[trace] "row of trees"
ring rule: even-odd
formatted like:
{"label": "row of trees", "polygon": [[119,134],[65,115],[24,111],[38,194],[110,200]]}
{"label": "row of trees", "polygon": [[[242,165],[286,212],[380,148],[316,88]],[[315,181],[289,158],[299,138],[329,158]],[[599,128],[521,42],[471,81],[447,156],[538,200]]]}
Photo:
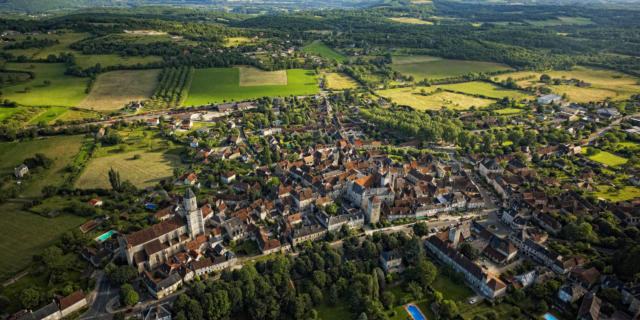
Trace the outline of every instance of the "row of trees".
{"label": "row of trees", "polygon": [[149,103],[151,107],[162,107],[179,106],[182,101],[186,98],[188,90],[191,84],[192,78],[195,71],[194,67],[181,67],[177,68],[173,67],[163,69],[159,76],[159,81]]}

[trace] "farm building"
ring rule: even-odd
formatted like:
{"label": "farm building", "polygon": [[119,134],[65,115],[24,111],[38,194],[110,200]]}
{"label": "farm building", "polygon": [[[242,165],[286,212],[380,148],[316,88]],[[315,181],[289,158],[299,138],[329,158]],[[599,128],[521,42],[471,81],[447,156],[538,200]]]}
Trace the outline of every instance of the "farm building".
{"label": "farm building", "polygon": [[554,104],[558,104],[561,102],[562,98],[563,97],[554,94],[551,94],[540,97],[538,100],[538,103],[545,105]]}

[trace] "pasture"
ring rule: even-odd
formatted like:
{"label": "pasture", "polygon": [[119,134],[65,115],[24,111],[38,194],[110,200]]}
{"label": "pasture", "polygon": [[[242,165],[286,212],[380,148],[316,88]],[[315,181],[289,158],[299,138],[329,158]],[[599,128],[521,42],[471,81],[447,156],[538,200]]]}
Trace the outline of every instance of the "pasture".
{"label": "pasture", "polygon": [[303,48],[303,52],[308,52],[319,56],[334,60],[341,63],[349,59],[342,54],[334,50],[323,43],[319,41],[317,41]]}
{"label": "pasture", "polygon": [[77,227],[88,219],[67,214],[62,214],[53,218],[46,218],[31,212],[22,211],[22,204],[14,203],[5,203],[0,206],[0,221],[2,221],[0,229],[0,279],[5,280],[29,266],[33,255],[41,253],[47,247],[55,243],[62,234]]}
{"label": "pasture", "polygon": [[143,101],[149,99],[158,81],[159,69],[151,69],[147,70],[129,70],[113,71],[101,74],[97,78],[89,95],[84,98],[77,106],[97,110],[116,110],[121,108],[131,101]]}
{"label": "pasture", "polygon": [[45,109],[44,109],[42,113],[41,113],[30,121],[31,124],[38,124],[42,122],[47,123],[47,124],[52,122],[63,114],[68,111],[68,109],[64,107],[50,107]]}
{"label": "pasture", "polygon": [[432,86],[432,88],[438,88],[470,94],[480,95],[491,98],[500,99],[505,97],[518,100],[527,96],[526,93],[514,90],[503,88],[493,84],[481,81],[475,81],[471,82],[467,82],[443,85]]}
{"label": "pasture", "polygon": [[[49,47],[39,48],[15,49],[5,50],[11,53],[15,56],[23,55],[31,59],[45,59],[52,54],[57,56],[63,52],[73,52],[68,47],[70,44],[83,39],[90,35],[87,33],[63,32],[55,34],[45,34],[31,35],[30,37],[40,40],[44,39],[57,40],[60,42]],[[23,35],[15,35],[9,37],[18,41],[25,40],[27,36]]]}
{"label": "pasture", "polygon": [[1,121],[8,118],[17,113],[22,111],[24,109],[20,107],[11,108],[5,107],[0,107],[0,121]]}
{"label": "pasture", "polygon": [[326,76],[326,89],[341,90],[355,88],[359,86],[358,82],[357,82],[346,74],[338,73],[327,73]]}
{"label": "pasture", "polygon": [[267,96],[274,96],[307,95],[314,94],[319,92],[315,73],[309,70],[297,69],[286,70],[287,80],[287,85],[272,85],[240,86],[239,73],[239,68],[210,68],[206,69],[197,69],[192,82],[188,97],[184,104],[185,106],[200,105],[230,101],[239,101]]}
{"label": "pasture", "polygon": [[[584,103],[599,101],[609,98],[616,100],[620,100],[627,99],[635,94],[640,93],[640,79],[626,74],[611,70],[596,68],[578,66],[571,70],[552,70],[544,72],[535,72],[527,71],[503,74],[496,77],[499,81],[505,80],[509,77],[513,78],[520,87],[524,87],[540,86],[545,85],[539,81],[541,74],[546,74],[555,79],[577,79],[591,84],[590,86],[583,88],[572,85],[547,85],[555,93],[559,95],[567,94],[568,99],[575,102]],[[534,77],[530,79],[524,79],[529,77]]]}
{"label": "pasture", "polygon": [[65,65],[61,63],[8,63],[5,67],[9,70],[29,71],[35,73],[35,78],[23,83],[2,88],[3,98],[15,101],[21,104],[31,106],[74,106],[78,103],[86,96],[85,91],[87,85],[88,79],[65,75]]}
{"label": "pasture", "polygon": [[[599,162],[605,165],[613,167],[622,165],[626,163],[627,159],[605,151],[601,151],[594,155],[588,156],[589,159]],[[583,149],[583,153],[587,152],[588,148]]]}
{"label": "pasture", "polygon": [[413,76],[415,80],[419,81],[425,79],[439,79],[452,77],[471,73],[490,72],[506,70],[512,70],[509,66],[502,64],[491,62],[473,61],[446,59],[438,57],[419,55],[413,56],[394,56],[391,68],[407,76]]}
{"label": "pasture", "polygon": [[390,98],[394,102],[400,105],[406,105],[418,110],[439,110],[443,108],[465,110],[473,106],[477,108],[485,107],[494,102],[493,100],[478,98],[466,95],[444,91],[436,93],[428,94],[436,89],[430,88],[424,88],[428,95],[421,95],[419,89],[406,88],[399,88],[376,91],[377,94],[386,98]]}
{"label": "pasture", "polygon": [[74,136],[58,136],[47,138],[17,142],[6,142],[0,143],[0,173],[5,174],[12,174],[15,167],[23,163],[26,158],[32,157],[37,153],[41,153],[54,160],[52,167],[48,169],[43,169],[34,176],[30,173],[31,177],[24,181],[22,195],[30,197],[33,196],[39,196],[43,187],[49,185],[61,185],[64,181],[64,168],[69,164],[80,149],[83,137],[79,135]]}
{"label": "pasture", "polygon": [[77,107],[72,107],[66,112],[59,116],[56,120],[65,121],[63,122],[72,121],[77,121],[89,119],[95,119],[100,117],[99,113],[94,111],[76,108]]}
{"label": "pasture", "polygon": [[[163,179],[172,179],[173,168],[181,166],[181,162],[178,156],[171,153],[135,151],[122,153],[92,159],[77,181],[76,187],[85,189],[96,188],[103,188],[107,189],[111,188],[108,177],[108,173],[111,168],[119,172],[122,181],[128,180],[138,188],[142,188],[153,186]],[[134,159],[134,155],[139,155],[139,159]]]}
{"label": "pasture", "polygon": [[415,18],[403,17],[391,17],[393,18],[388,18],[388,19],[396,22],[412,24],[429,25],[433,25],[433,22],[419,19]]}
{"label": "pasture", "polygon": [[250,86],[273,85],[287,85],[287,74],[285,70],[269,71],[264,71],[254,67],[246,66],[238,66],[239,74],[239,86]]}
{"label": "pasture", "polygon": [[80,67],[84,68],[88,68],[99,64],[103,67],[116,66],[120,65],[125,66],[134,66],[138,64],[146,65],[147,63],[162,62],[162,58],[158,56],[136,56],[124,57],[119,55],[113,54],[86,55],[79,53],[76,56],[76,62]]}

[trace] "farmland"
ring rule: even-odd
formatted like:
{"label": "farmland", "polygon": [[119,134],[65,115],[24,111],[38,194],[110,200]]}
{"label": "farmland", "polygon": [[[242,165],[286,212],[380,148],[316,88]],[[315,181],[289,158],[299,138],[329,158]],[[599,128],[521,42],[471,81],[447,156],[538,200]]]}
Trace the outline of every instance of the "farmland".
{"label": "farmland", "polygon": [[358,83],[350,77],[344,74],[338,73],[330,73],[326,75],[326,87],[329,89],[340,90],[358,87]]}
{"label": "farmland", "polygon": [[264,71],[253,67],[243,66],[238,67],[239,73],[239,86],[250,86],[273,85],[287,85],[287,74],[285,70],[269,71]]}
{"label": "farmland", "polygon": [[304,52],[308,52],[319,56],[335,60],[338,62],[345,62],[348,58],[340,53],[334,50],[323,43],[318,41],[311,44],[307,46],[303,49]]}
{"label": "farmland", "polygon": [[79,217],[66,214],[62,214],[54,218],[46,218],[36,214],[21,210],[21,204],[7,203],[0,206],[0,216],[3,222],[0,231],[0,279],[5,279],[29,266],[33,255],[40,252],[47,247],[51,245],[64,233],[80,225],[86,221],[86,218]]}
{"label": "farmland", "polygon": [[599,101],[609,98],[616,100],[626,99],[635,94],[640,93],[640,88],[639,79],[635,77],[611,70],[602,69],[578,66],[572,70],[564,71],[531,72],[527,71],[504,74],[496,77],[500,81],[505,80],[509,77],[513,78],[521,88],[527,87],[544,85],[538,80],[542,74],[546,74],[555,79],[577,79],[591,84],[590,86],[583,88],[572,85],[548,85],[554,93],[561,95],[566,94],[570,101],[585,103],[593,101]]}
{"label": "farmland", "polygon": [[187,91],[191,85],[191,82],[193,78],[194,68],[182,67],[180,68],[166,68],[161,71],[158,77],[159,78],[158,83],[153,91],[150,102],[147,107],[152,108],[178,106],[186,99]]}
{"label": "farmland", "polygon": [[428,93],[436,89],[430,88],[424,88],[427,95],[420,94],[419,89],[405,88],[394,88],[375,92],[379,95],[390,99],[397,104],[410,106],[418,110],[439,110],[443,107],[450,109],[456,109],[465,110],[474,105],[476,108],[489,106],[494,100],[479,98],[461,94],[448,92],[444,91],[431,94]]}
{"label": "farmland", "polygon": [[412,24],[429,25],[433,25],[433,22],[419,19],[415,18],[401,17],[394,17],[389,19],[396,22]]}
{"label": "farmland", "polygon": [[35,78],[24,83],[3,88],[3,98],[18,102],[18,103],[31,106],[75,106],[86,96],[85,91],[88,79],[71,76],[64,74],[65,68],[64,64],[58,63],[8,63],[5,69],[12,70],[28,71],[35,73]]}
{"label": "farmland", "polygon": [[502,64],[490,62],[444,59],[437,57],[415,55],[417,56],[397,56],[393,57],[393,62],[391,66],[393,69],[407,76],[412,76],[418,81],[424,79],[439,79],[462,75],[471,73],[490,72],[506,70],[511,70],[509,66]]}
{"label": "farmland", "polygon": [[125,57],[113,54],[104,54],[94,55],[76,54],[76,62],[80,67],[85,68],[91,67],[99,64],[103,67],[115,66],[119,65],[126,66],[134,66],[138,64],[144,65],[150,63],[158,62],[162,62],[162,58],[157,56],[135,56]]}
{"label": "farmland", "polygon": [[3,107],[1,108],[0,109],[0,121],[1,121],[8,118],[17,113],[22,111],[24,109],[20,107],[6,108],[8,107]]}
{"label": "farmland", "polygon": [[242,44],[247,43],[252,41],[252,40],[246,37],[230,37],[226,39],[225,40],[225,46],[230,47],[235,47]]}
{"label": "farmland", "polygon": [[209,68],[207,69],[197,69],[194,76],[187,100],[185,101],[184,105],[202,105],[210,103],[229,101],[237,101],[266,96],[277,96],[304,95],[313,94],[319,92],[317,85],[316,77],[313,71],[298,69],[291,69],[286,71],[287,75],[287,85],[263,85],[244,87],[239,85],[239,68]]}
{"label": "farmland", "polygon": [[121,108],[130,101],[143,100],[148,99],[156,86],[158,75],[161,70],[155,69],[148,70],[133,70],[113,71],[101,74],[97,78],[89,95],[78,104],[79,107],[90,108],[97,110],[116,110]]}
{"label": "farmland", "polygon": [[491,98],[500,99],[506,97],[512,99],[521,99],[528,95],[526,93],[515,90],[507,89],[485,82],[479,81],[475,81],[471,82],[467,82],[434,86],[431,88],[438,88],[475,95],[480,95]]}
{"label": "farmland", "polygon": [[50,123],[52,122],[63,114],[68,111],[68,109],[64,107],[51,107],[47,108],[40,114],[29,122],[33,124],[38,124],[42,122],[46,123]]}
{"label": "farmland", "polygon": [[33,157],[37,153],[41,153],[54,160],[53,164],[51,168],[42,170],[23,183],[23,195],[28,196],[36,196],[40,194],[42,187],[49,185],[61,185],[64,181],[64,168],[73,158],[79,150],[82,142],[82,136],[58,136],[56,137],[19,142],[8,142],[0,143],[0,173],[5,174],[9,174],[13,172],[13,168],[21,164],[27,158]]}

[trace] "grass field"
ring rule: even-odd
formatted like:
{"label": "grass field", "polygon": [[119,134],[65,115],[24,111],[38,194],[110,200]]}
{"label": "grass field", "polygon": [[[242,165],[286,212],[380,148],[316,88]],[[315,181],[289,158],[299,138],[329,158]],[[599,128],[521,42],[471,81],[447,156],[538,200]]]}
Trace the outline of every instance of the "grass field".
{"label": "grass field", "polygon": [[[154,152],[135,151],[96,158],[92,160],[79,178],[76,183],[76,187],[85,189],[90,188],[105,188],[107,189],[111,187],[108,179],[108,171],[112,168],[120,173],[122,181],[128,180],[136,186],[142,188],[153,186],[163,179],[172,179],[173,168],[180,166],[181,162],[178,156],[168,153]],[[139,155],[140,159],[134,159],[134,155]]]}
{"label": "grass field", "polygon": [[40,195],[42,187],[49,185],[61,185],[64,181],[64,169],[78,152],[82,143],[83,136],[75,135],[77,136],[59,136],[34,140],[17,142],[8,142],[0,143],[0,172],[4,174],[13,173],[13,168],[23,163],[24,159],[32,157],[37,153],[42,153],[48,157],[55,160],[50,169],[45,169],[35,177],[24,182],[22,195],[30,197]]}
{"label": "grass field", "polygon": [[458,60],[446,59],[437,57],[417,55],[415,56],[397,56],[393,57],[393,62],[391,66],[393,69],[403,74],[412,76],[418,81],[425,79],[438,79],[467,74],[471,73],[488,72],[506,70],[511,70],[509,66],[502,64],[490,62]]}
{"label": "grass field", "polygon": [[539,86],[543,84],[538,80],[542,74],[548,74],[551,78],[570,79],[574,78],[592,84],[584,89],[576,86],[560,85],[549,85],[553,92],[560,95],[567,94],[569,100],[576,102],[585,103],[599,101],[609,98],[616,100],[626,99],[635,94],[640,93],[640,79],[626,74],[611,70],[577,66],[573,70],[565,71],[531,72],[528,71],[504,74],[497,77],[499,81],[505,80],[509,77],[515,79],[519,79],[534,75],[534,79],[517,81],[517,84],[522,87]]}
{"label": "grass field", "polygon": [[505,109],[492,110],[498,114],[503,115],[507,115],[523,113],[525,112],[525,110],[516,108],[503,108]]}
{"label": "grass field", "polygon": [[89,95],[84,98],[77,106],[97,110],[116,110],[125,106],[128,102],[135,101],[140,101],[149,99],[155,88],[158,80],[159,69],[151,69],[147,70],[129,70],[113,71],[105,73],[99,75]]}
{"label": "grass field", "polygon": [[210,68],[208,69],[197,69],[194,76],[188,97],[184,104],[188,106],[193,105],[203,105],[209,103],[214,103],[228,101],[237,101],[267,96],[275,96],[306,95],[318,93],[319,89],[317,85],[316,77],[313,71],[298,69],[291,69],[286,71],[287,77],[287,85],[265,85],[246,87],[239,86],[239,68]]}
{"label": "grass field", "polygon": [[[612,167],[622,165],[626,163],[627,159],[605,151],[600,151],[600,152],[594,155],[587,157],[590,159]],[[587,149],[586,147],[584,150],[583,148],[583,153],[586,153]]]}
{"label": "grass field", "polygon": [[335,60],[341,63],[347,60],[348,58],[319,41],[304,47],[303,51],[315,54],[319,56]]}
{"label": "grass field", "polygon": [[[74,106],[78,103],[86,96],[85,91],[88,79],[70,76],[64,74],[65,68],[64,64],[58,63],[7,63],[6,68],[10,70],[21,70],[34,72],[35,78],[25,83],[20,84],[3,88],[3,99],[8,99],[25,105],[34,106]],[[43,84],[46,80],[50,81],[49,85]],[[29,92],[25,92],[25,88],[29,88]]]}
{"label": "grass field", "polygon": [[8,118],[14,114],[15,114],[22,111],[24,109],[20,107],[11,108],[1,107],[0,108],[0,121],[4,120],[4,119]]}
{"label": "grass field", "polygon": [[78,53],[74,55],[76,55],[76,62],[80,67],[85,68],[92,67],[99,63],[103,67],[115,66],[119,65],[126,66],[133,66],[139,64],[143,65],[154,62],[162,62],[162,58],[158,56],[139,56],[123,57],[119,55],[113,54],[89,55]]}
{"label": "grass field", "polygon": [[587,25],[595,23],[588,18],[578,17],[566,17],[562,16],[555,19],[541,20],[523,20],[534,26],[541,27],[553,26],[566,25]]}
{"label": "grass field", "polygon": [[499,99],[506,97],[513,99],[521,99],[528,96],[526,93],[515,90],[507,89],[500,87],[490,83],[479,81],[475,81],[471,82],[467,82],[443,85],[432,86],[438,88],[471,94],[476,94],[481,95],[492,98]]}
{"label": "grass field", "polygon": [[355,88],[359,86],[357,82],[347,75],[340,73],[328,73],[326,75],[327,89],[342,90],[351,88]]}
{"label": "grass field", "polygon": [[239,86],[251,86],[274,85],[287,85],[287,75],[286,70],[268,71],[264,71],[254,67],[244,66],[238,67],[239,73]]}
{"label": "grass field", "polygon": [[[52,54],[57,56],[63,52],[73,52],[68,47],[70,44],[83,39],[90,35],[87,33],[63,32],[64,33],[52,34],[43,34],[30,36],[33,38],[38,39],[45,39],[58,40],[59,43],[48,47],[42,48],[15,49],[6,51],[11,53],[15,56],[25,55],[27,58],[38,59],[44,59]],[[28,36],[22,35],[18,35],[14,36],[9,37],[19,41],[23,40]]]}
{"label": "grass field", "polygon": [[54,218],[45,218],[41,216],[21,210],[22,204],[7,203],[0,206],[0,247],[0,279],[4,280],[18,272],[29,266],[31,259],[34,254],[39,254],[42,250],[51,245],[64,233],[84,223],[88,219],[71,215],[62,214]]}
{"label": "grass field", "polygon": [[597,186],[598,191],[592,193],[593,195],[609,200],[613,202],[624,201],[633,199],[640,198],[640,188],[633,186],[625,186],[621,189],[617,191],[614,187],[608,186]]}
{"label": "grass field", "polygon": [[[439,110],[443,107],[450,109],[457,109],[464,110],[468,109],[472,106],[478,108],[487,106],[494,102],[493,100],[478,98],[461,94],[446,92],[445,91],[425,96],[419,94],[419,89],[408,88],[399,88],[376,91],[377,94],[386,98],[389,98],[400,105],[406,105],[418,110]],[[434,90],[433,88],[424,88],[427,93]]]}
{"label": "grass field", "polygon": [[96,119],[100,117],[98,112],[82,109],[75,108],[71,108],[56,119],[54,120],[67,121],[76,121],[88,119]]}
{"label": "grass field", "polygon": [[401,17],[393,17],[388,19],[397,22],[412,24],[431,25],[433,25],[433,22],[429,21],[427,21],[415,18]]}
{"label": "grass field", "polygon": [[51,107],[47,108],[40,114],[29,122],[32,124],[38,124],[41,122],[47,123],[47,124],[52,122],[63,114],[68,111],[68,109],[64,107]]}
{"label": "grass field", "polygon": [[247,37],[230,37],[226,39],[225,40],[225,44],[223,44],[227,47],[235,47],[244,43],[247,43],[253,41]]}

